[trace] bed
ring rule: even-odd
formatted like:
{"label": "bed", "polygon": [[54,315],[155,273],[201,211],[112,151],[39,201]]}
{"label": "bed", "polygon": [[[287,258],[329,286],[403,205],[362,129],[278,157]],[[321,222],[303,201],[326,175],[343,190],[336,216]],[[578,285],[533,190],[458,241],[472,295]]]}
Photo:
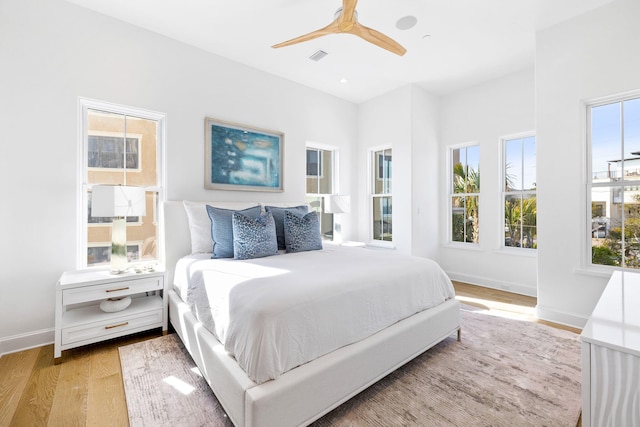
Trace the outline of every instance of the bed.
{"label": "bed", "polygon": [[[269,300],[272,290],[281,287],[282,277],[292,277],[295,283],[300,283],[295,270],[302,265],[316,265],[322,257],[332,265],[339,265],[339,259],[362,258],[368,253],[381,259],[383,253],[365,249],[334,246],[312,253],[295,253],[254,260],[242,264],[233,260],[211,260],[210,255],[192,254],[191,230],[183,202],[168,201],[164,205],[165,260],[169,273],[169,283],[174,284],[169,291],[169,318],[176,331],[231,420],[237,426],[290,426],[307,425],[450,335],[460,331],[459,304],[441,284],[436,296],[429,292],[416,296],[416,287],[409,278],[396,286],[406,286],[411,296],[394,302],[392,313],[374,317],[383,317],[381,323],[375,319],[365,322],[370,330],[353,329],[346,338],[332,339],[329,347],[313,348],[307,355],[296,346],[296,340],[287,341],[273,352],[280,358],[269,356],[261,346],[260,357],[251,357],[257,352],[253,351],[231,355],[228,349],[236,350],[247,338],[240,329],[222,324],[221,320],[229,315],[224,312],[210,319],[196,308],[197,304],[189,293],[189,289],[198,289],[186,279],[195,278],[203,281],[214,270],[229,277],[237,266],[242,266],[244,276],[250,275],[252,284],[266,270],[275,272],[262,279],[259,286],[267,291],[257,299],[269,301],[278,312],[294,315],[296,310],[283,309],[278,302],[284,299],[276,294]],[[334,286],[322,287],[311,280],[305,280],[305,284],[325,302],[325,308],[313,308],[313,316],[293,321],[298,328],[313,329],[313,325],[346,324],[350,322],[341,317],[340,306],[353,307],[353,311],[377,313],[376,300],[396,298],[396,293],[389,293],[388,278],[402,274],[398,271],[389,271],[390,276],[379,280],[383,294],[354,297],[345,304],[336,299],[340,289],[349,289],[348,272],[340,265],[337,275],[322,277]],[[278,332],[278,338],[289,338],[288,327],[264,320],[267,316],[258,316],[258,320],[249,329],[262,322]],[[235,313],[247,304],[247,295],[252,295],[257,288],[247,288],[242,304],[229,304],[229,309]],[[294,303],[306,302],[306,295],[289,292]],[[307,341],[315,343],[321,339],[310,332]],[[437,266],[430,274],[439,277],[444,274]],[[206,297],[213,298],[213,286],[205,289]],[[416,300],[420,309],[407,305],[407,300]],[[236,344],[230,344],[230,337],[237,337]],[[384,263],[374,261],[371,265],[378,266]],[[358,307],[356,301],[367,301]],[[257,365],[265,360],[265,368]],[[220,284],[220,275],[213,280]],[[328,306],[334,311],[327,315]],[[362,291],[350,289],[346,293]],[[250,317],[246,312],[241,318]]]}

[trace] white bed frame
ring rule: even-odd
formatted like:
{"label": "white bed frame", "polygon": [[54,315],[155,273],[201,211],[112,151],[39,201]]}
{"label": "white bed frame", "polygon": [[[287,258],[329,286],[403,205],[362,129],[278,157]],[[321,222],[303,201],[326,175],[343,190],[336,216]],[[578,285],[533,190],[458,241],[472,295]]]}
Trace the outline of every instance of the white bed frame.
{"label": "white bed frame", "polygon": [[[253,382],[225,350],[223,345],[195,318],[188,307],[174,291],[169,290],[169,320],[233,423],[238,427],[275,426],[279,427],[307,425],[457,331],[460,340],[460,315],[459,302],[454,299],[401,321],[359,342],[346,346],[287,372],[277,379],[259,385]],[[190,237],[187,217],[182,202],[169,201],[163,204],[165,252],[163,257],[169,273],[169,283],[173,284],[173,270],[179,258],[190,253]]]}

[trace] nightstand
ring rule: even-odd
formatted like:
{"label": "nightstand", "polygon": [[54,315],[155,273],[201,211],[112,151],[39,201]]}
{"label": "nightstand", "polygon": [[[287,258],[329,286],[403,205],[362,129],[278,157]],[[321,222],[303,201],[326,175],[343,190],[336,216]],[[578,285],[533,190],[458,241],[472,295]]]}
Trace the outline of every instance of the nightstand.
{"label": "nightstand", "polygon": [[[108,269],[89,269],[64,272],[56,285],[55,329],[54,360],[56,364],[61,363],[61,351],[138,332],[161,327],[164,335],[168,327],[168,301],[165,287],[166,277],[164,267],[154,266],[152,270],[144,270],[138,273],[132,270],[122,274],[111,274]],[[123,310],[115,312],[105,312],[100,307],[101,302],[110,298],[118,298],[131,296],[131,304]]]}

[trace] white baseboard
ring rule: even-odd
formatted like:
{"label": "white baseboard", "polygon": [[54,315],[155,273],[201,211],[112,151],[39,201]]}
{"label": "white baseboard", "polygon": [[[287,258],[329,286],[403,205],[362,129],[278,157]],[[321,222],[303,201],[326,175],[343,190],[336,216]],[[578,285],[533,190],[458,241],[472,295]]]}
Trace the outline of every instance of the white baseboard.
{"label": "white baseboard", "polygon": [[52,328],[12,336],[4,338],[0,338],[0,356],[7,354],[42,346],[54,343],[55,330]]}
{"label": "white baseboard", "polygon": [[536,305],[536,317],[548,321],[580,329],[583,328],[589,318],[582,315],[560,311],[539,305]]}
{"label": "white baseboard", "polygon": [[533,297],[537,297],[537,289],[527,286],[519,284],[475,276],[466,274],[447,271],[447,275],[453,280],[480,286],[488,288],[506,291],[514,293]]}

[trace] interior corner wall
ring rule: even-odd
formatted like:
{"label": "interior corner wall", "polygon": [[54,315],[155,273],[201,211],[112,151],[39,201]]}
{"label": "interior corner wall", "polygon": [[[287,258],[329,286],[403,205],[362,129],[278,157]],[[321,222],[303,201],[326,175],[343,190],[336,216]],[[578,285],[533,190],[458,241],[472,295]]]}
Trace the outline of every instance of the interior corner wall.
{"label": "interior corner wall", "polygon": [[[309,141],[335,146],[340,150],[341,192],[355,194],[354,148],[357,138],[357,105],[217,56],[61,0],[1,0],[0,6],[0,114],[3,140],[0,170],[3,204],[0,210],[1,244],[0,307],[0,354],[53,341],[55,285],[62,271],[76,269],[78,138],[78,96],[167,113],[166,155],[166,195],[169,200],[223,200],[299,201],[305,198],[305,144]],[[207,116],[251,126],[284,132],[284,193],[210,191],[204,189],[204,120]],[[345,214],[343,230],[350,231],[351,217]]]}
{"label": "interior corner wall", "polygon": [[585,262],[588,258],[589,250],[586,197],[586,125],[585,101],[640,89],[640,57],[638,53],[640,3],[636,0],[617,0],[598,9],[539,32],[536,39],[536,103],[538,158],[538,299],[537,314],[540,318],[582,327],[598,301],[608,277],[591,273]]}
{"label": "interior corner wall", "polygon": [[371,209],[369,196],[371,174],[368,155],[373,148],[389,146],[393,149],[392,189],[393,193],[393,246],[398,252],[438,259],[438,246],[437,237],[439,228],[437,207],[438,191],[438,170],[437,136],[439,99],[414,85],[408,85],[358,105],[358,161],[359,179],[358,184],[359,206],[363,207],[358,214],[358,240],[369,242],[371,238]]}
{"label": "interior corner wall", "polygon": [[[440,264],[452,279],[532,296],[536,296],[537,258],[540,252],[507,248],[503,248],[504,230],[501,191],[501,170],[500,159],[501,141],[503,137],[535,130],[535,101],[534,72],[533,67],[443,97],[441,101],[440,144],[439,164],[445,165],[451,145],[472,143],[480,145],[480,158],[481,186],[479,206],[480,229],[478,245],[449,243],[450,236],[448,176],[450,167],[440,167],[440,237],[441,247]],[[538,165],[538,177],[542,173]]]}
{"label": "interior corner wall", "polygon": [[426,257],[439,262],[440,254],[440,246],[439,235],[441,231],[438,203],[440,199],[441,182],[440,184],[441,152],[439,148],[440,97],[430,94],[414,84],[411,88],[411,130],[412,140],[411,167],[412,175],[411,182],[412,204],[411,208],[412,216],[411,230],[412,240],[411,255]]}

